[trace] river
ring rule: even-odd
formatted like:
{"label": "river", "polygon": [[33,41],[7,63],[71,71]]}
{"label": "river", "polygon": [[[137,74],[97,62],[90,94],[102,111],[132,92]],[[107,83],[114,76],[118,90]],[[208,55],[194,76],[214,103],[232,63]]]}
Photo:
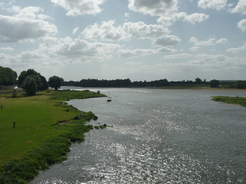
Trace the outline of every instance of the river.
{"label": "river", "polygon": [[139,183],[166,183],[175,184],[180,183],[184,184],[211,183],[246,183],[246,108],[238,105],[230,105],[213,101],[211,100],[211,96],[221,95],[225,96],[246,96],[246,92],[189,90],[138,89],[116,88],[93,88],[89,90],[100,92],[112,96],[112,102],[106,102],[108,98],[98,98],[82,100],[71,100],[68,103],[83,111],[92,111],[100,118],[96,121],[92,121],[88,124],[96,125],[105,123],[110,126],[105,129],[98,130],[94,129],[87,133],[84,142],[73,144],[67,160],[61,163],[51,166],[50,169],[41,172],[30,184],[81,184],[118,183],[122,184]]}

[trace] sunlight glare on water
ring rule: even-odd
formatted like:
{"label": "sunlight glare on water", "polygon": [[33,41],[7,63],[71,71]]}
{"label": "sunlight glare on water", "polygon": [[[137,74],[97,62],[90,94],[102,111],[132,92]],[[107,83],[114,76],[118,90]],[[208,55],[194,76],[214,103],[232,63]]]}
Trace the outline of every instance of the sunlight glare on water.
{"label": "sunlight glare on water", "polygon": [[[30,183],[49,184],[106,183],[185,183],[246,183],[246,149],[245,145],[246,139],[245,132],[246,128],[245,119],[246,117],[245,108],[238,106],[231,106],[212,101],[210,100],[210,96],[216,95],[216,92],[205,92],[175,90],[171,91],[167,90],[130,89],[100,89],[102,93],[106,94],[109,90],[113,99],[111,103],[107,103],[105,98],[90,99],[84,100],[72,100],[68,103],[84,111],[93,111],[100,119],[89,123],[96,126],[99,122],[111,126],[101,130],[93,130],[86,134],[86,140],[82,143],[72,145],[68,160],[53,166],[48,170],[43,172]],[[232,92],[226,95],[234,95]]]}

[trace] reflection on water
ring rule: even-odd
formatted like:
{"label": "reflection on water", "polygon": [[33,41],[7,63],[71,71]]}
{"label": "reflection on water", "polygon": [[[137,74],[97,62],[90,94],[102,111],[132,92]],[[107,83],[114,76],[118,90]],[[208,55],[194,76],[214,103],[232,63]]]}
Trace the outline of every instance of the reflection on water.
{"label": "reflection on water", "polygon": [[241,96],[246,96],[245,93],[228,92],[224,94],[220,92],[191,91],[177,90],[138,89],[94,89],[106,94],[110,93],[113,98],[112,102],[107,103],[105,98],[101,98],[82,100],[73,100],[68,102],[83,111],[92,111],[100,118],[95,122],[89,122],[92,124],[105,123],[113,126],[102,130],[93,130],[86,134],[86,140],[80,144],[73,144],[67,160],[59,164],[54,165],[48,170],[41,173],[31,184],[37,183],[42,184],[107,183],[228,183],[246,183],[246,121],[246,111],[245,107],[227,105],[216,102],[210,100],[210,96],[220,95]]}

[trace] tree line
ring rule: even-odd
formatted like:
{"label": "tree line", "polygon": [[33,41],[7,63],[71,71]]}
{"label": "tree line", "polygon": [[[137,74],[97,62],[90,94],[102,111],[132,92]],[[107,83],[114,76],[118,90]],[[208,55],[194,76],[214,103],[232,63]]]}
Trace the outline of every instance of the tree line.
{"label": "tree line", "polygon": [[89,79],[83,79],[79,81],[66,81],[62,84],[66,86],[70,86],[89,87],[137,87],[156,86],[167,86],[169,85],[167,79],[164,79],[147,82],[148,81],[141,82],[143,81],[137,81],[131,82],[131,80],[129,79],[125,79],[107,80]]}
{"label": "tree line", "polygon": [[47,90],[49,86],[57,91],[62,85],[67,86],[91,87],[154,87],[173,86],[177,86],[196,85],[194,84],[201,85],[210,85],[210,87],[215,88],[221,87],[231,88],[246,89],[246,81],[239,81],[233,82],[229,81],[225,82],[225,81],[222,82],[218,80],[214,79],[208,82],[204,79],[197,78],[193,81],[190,80],[174,81],[169,82],[167,79],[163,79],[151,81],[134,81],[132,82],[129,78],[125,79],[107,80],[101,79],[103,80],[93,79],[83,79],[79,81],[64,81],[63,78],[54,75],[54,76],[50,77],[48,82],[45,77],[40,74],[33,69],[29,69],[26,71],[22,71],[18,77],[17,73],[11,69],[0,66],[0,90],[2,85],[3,86],[17,85],[22,88],[26,93],[29,97],[31,95],[35,95],[37,91]]}
{"label": "tree line", "polygon": [[231,88],[242,89],[246,89],[246,81],[238,80],[240,81],[226,81],[220,82],[221,86],[225,88]]}
{"label": "tree line", "polygon": [[91,87],[150,87],[179,86],[204,85],[208,85],[212,88],[216,88],[223,87],[229,88],[246,89],[246,81],[241,81],[233,82],[227,81],[229,82],[222,82],[218,80],[214,79],[210,81],[206,81],[206,79],[203,80],[197,77],[194,81],[190,80],[174,81],[168,81],[167,79],[163,79],[151,81],[145,81],[147,80],[141,81],[132,81],[129,79],[123,79],[109,80],[101,79],[103,80],[93,79],[83,79],[79,81],[64,81],[63,85],[66,86]]}
{"label": "tree line", "polygon": [[196,78],[194,82],[192,81],[188,81],[182,80],[184,81],[173,81],[169,82],[167,79],[163,79],[150,81],[143,80],[145,81],[132,81],[128,78],[129,79],[123,79],[109,80],[87,79],[83,79],[79,81],[65,81],[63,84],[66,86],[70,86],[89,87],[153,87],[172,86],[180,86],[188,84],[207,84],[206,80],[202,81],[200,78]]}
{"label": "tree line", "polygon": [[[18,87],[23,88],[27,96],[31,96],[36,94],[37,91],[41,91],[46,90],[50,87],[56,89],[54,90],[58,90],[62,84],[64,80],[61,77],[55,76],[50,77],[48,81],[47,81],[45,77],[40,74],[33,69],[29,69],[26,71],[22,71],[19,76],[18,76],[16,72],[9,68],[5,68],[0,66],[0,87],[3,86],[18,85]],[[18,78],[18,80],[17,81],[17,76]]]}

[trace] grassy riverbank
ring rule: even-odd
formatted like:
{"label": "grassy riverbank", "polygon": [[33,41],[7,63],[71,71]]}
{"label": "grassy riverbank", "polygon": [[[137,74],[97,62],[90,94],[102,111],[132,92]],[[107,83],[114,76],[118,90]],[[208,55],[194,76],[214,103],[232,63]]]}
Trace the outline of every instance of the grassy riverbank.
{"label": "grassy riverbank", "polygon": [[[33,178],[37,175],[39,170],[48,168],[48,166],[66,159],[66,154],[69,150],[70,142],[83,141],[84,137],[83,133],[88,131],[93,127],[84,123],[97,117],[91,112],[86,113],[80,111],[73,107],[68,105],[62,101],[78,98],[82,99],[85,98],[105,96],[94,92],[84,91],[46,91],[31,97],[26,97],[20,92],[16,98],[11,98],[11,93],[6,93],[0,94],[0,106],[4,107],[0,109],[0,184],[21,183],[25,183]],[[13,126],[15,121],[15,129]]]}
{"label": "grassy riverbank", "polygon": [[216,97],[212,97],[212,100],[226,103],[231,104],[238,104],[242,106],[246,107],[246,97],[236,97],[220,96],[214,96]]}

